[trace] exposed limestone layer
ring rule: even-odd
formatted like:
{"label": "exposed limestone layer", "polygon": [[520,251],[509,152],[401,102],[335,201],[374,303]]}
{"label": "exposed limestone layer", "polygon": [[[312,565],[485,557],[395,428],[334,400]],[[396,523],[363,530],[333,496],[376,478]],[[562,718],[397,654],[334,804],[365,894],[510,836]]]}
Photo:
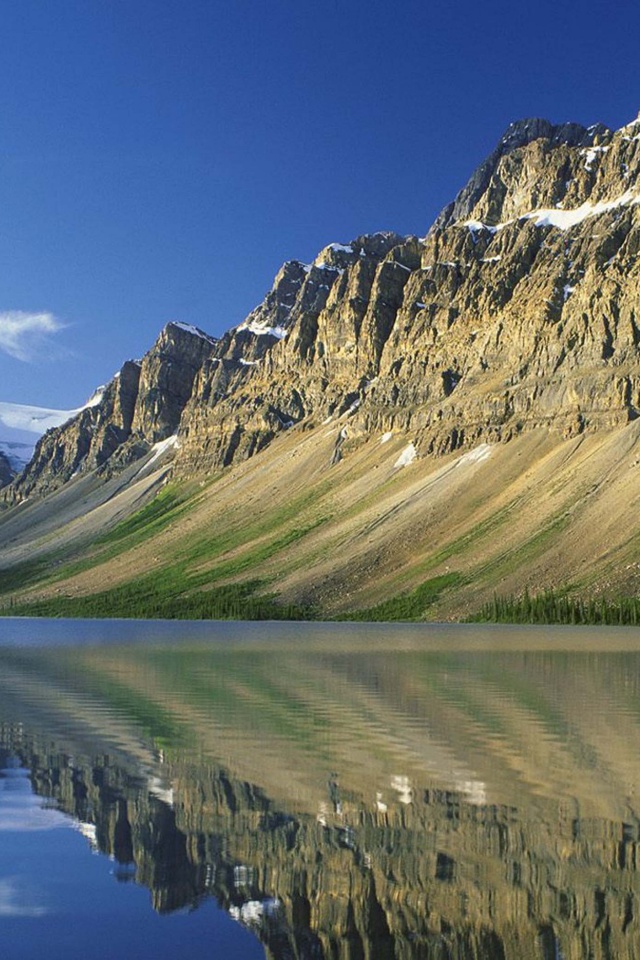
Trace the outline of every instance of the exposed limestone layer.
{"label": "exposed limestone layer", "polygon": [[249,457],[266,447],[279,432],[350,412],[349,437],[396,429],[411,432],[418,454],[440,453],[482,441],[498,441],[542,425],[570,437],[585,431],[605,430],[635,418],[640,408],[638,285],[640,278],[640,119],[615,132],[599,124],[587,128],[535,119],[515,123],[423,239],[380,233],[324,248],[312,264],[285,263],[265,299],[242,324],[216,341],[185,325],[169,324],[138,370],[130,363],[106,390],[102,402],[42,439],[31,464],[4,496],[9,502],[49,491],[78,472],[97,469],[110,473],[148,451],[149,446],[177,432],[176,471],[181,474],[205,473]]}
{"label": "exposed limestone layer", "polygon": [[601,125],[586,129],[574,124],[553,127],[545,121],[527,121],[510,128],[500,145],[422,241],[412,238],[375,250],[376,257],[362,257],[361,239],[345,250],[321,312],[293,311],[288,333],[247,376],[242,390],[209,400],[206,371],[199,379],[183,423],[184,439],[178,462],[182,469],[202,469],[250,454],[268,442],[273,432],[305,419],[323,419],[351,408],[350,434],[393,429],[412,430],[420,453],[441,452],[481,440],[501,440],[536,426],[550,426],[566,436],[623,423],[637,415],[640,391],[636,292],[639,274],[640,225],[636,189],[640,159],[640,123],[613,133]]}
{"label": "exposed limestone layer", "polygon": [[[293,290],[284,315],[277,301],[278,283],[265,302],[235,333],[230,353],[205,364],[194,384],[193,395],[182,418],[179,460],[186,471],[203,470],[230,464],[234,459],[245,459],[267,445],[278,432],[291,428],[315,412],[324,416],[335,411],[341,413],[358,401],[361,391],[366,388],[367,378],[353,368],[361,329],[368,317],[372,330],[389,322],[390,304],[396,303],[409,270],[386,262],[402,238],[387,233],[359,238],[350,245],[332,245],[322,250],[312,265],[304,269],[297,292]],[[265,341],[260,359],[238,369],[232,353],[239,332]],[[276,329],[287,333],[279,338],[259,331]],[[379,283],[380,271],[390,282]]]}
{"label": "exposed limestone layer", "polygon": [[194,377],[217,342],[193,328],[171,323],[164,328],[155,344],[142,361],[126,361],[121,369],[103,390],[99,402],[87,407],[65,424],[46,433],[38,443],[32,461],[4,496],[9,502],[52,491],[79,474],[97,470],[107,477],[148,452],[152,445],[169,437],[178,429],[182,412],[191,394]]}
{"label": "exposed limestone layer", "polygon": [[121,370],[106,387],[98,403],[83,410],[65,424],[48,431],[38,442],[32,460],[5,494],[7,502],[24,499],[34,494],[46,494],[73,478],[79,471],[103,468],[130,436],[140,377],[140,364],[126,360]]}

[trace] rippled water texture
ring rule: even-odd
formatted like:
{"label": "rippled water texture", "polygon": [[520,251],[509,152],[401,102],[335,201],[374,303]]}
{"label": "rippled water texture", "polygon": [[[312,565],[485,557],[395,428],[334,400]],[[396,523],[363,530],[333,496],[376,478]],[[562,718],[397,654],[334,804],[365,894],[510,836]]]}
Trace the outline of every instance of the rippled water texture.
{"label": "rippled water texture", "polygon": [[2,957],[159,957],[380,958],[467,958],[512,960],[640,957],[640,885],[637,872],[640,796],[640,632],[621,630],[436,626],[185,624],[0,621],[0,937]]}

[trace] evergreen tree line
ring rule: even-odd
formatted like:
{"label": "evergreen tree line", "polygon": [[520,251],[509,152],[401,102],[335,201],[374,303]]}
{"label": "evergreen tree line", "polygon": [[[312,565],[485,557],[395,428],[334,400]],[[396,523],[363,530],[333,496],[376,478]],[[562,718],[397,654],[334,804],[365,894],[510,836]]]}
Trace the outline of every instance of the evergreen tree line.
{"label": "evergreen tree line", "polygon": [[146,589],[142,589],[140,584],[119,587],[98,594],[76,597],[58,597],[27,603],[15,602],[11,597],[0,615],[97,618],[112,617],[176,619],[309,620],[312,616],[311,610],[292,604],[281,604],[274,595],[253,593],[260,584],[252,582],[226,585],[206,591],[198,591],[180,596],[168,595],[145,584]]}
{"label": "evergreen tree line", "polygon": [[531,596],[527,589],[522,596],[501,596],[494,594],[492,600],[484,604],[478,614],[471,618],[474,622],[520,623],[525,624],[610,625],[640,625],[640,598],[631,597],[587,599],[556,593],[551,588],[541,593]]}

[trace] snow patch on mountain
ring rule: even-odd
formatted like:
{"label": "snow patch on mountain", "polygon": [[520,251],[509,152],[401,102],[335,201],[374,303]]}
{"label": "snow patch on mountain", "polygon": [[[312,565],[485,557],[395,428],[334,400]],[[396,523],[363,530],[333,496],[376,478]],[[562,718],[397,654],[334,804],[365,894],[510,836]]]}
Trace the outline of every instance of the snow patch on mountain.
{"label": "snow patch on mountain", "polygon": [[170,325],[208,342],[214,345],[218,342],[216,339],[207,334],[199,328],[191,324],[179,321],[171,321]]}
{"label": "snow patch on mountain", "polygon": [[456,466],[460,466],[482,462],[490,457],[493,451],[492,445],[485,443],[475,448],[467,453],[463,454],[456,462]]}
{"label": "snow patch on mountain", "polygon": [[287,332],[282,326],[270,326],[266,323],[255,321],[250,321],[239,325],[235,330],[240,331],[246,330],[257,336],[262,336],[269,335],[279,340],[285,339]]}
{"label": "snow patch on mountain", "polygon": [[85,409],[91,408],[98,405],[101,401],[104,395],[106,385],[101,385],[95,390],[85,404],[80,410]]}
{"label": "snow patch on mountain", "polygon": [[611,148],[608,146],[597,146],[580,150],[580,155],[584,157],[585,159],[584,169],[589,172],[593,169],[593,165],[600,155],[605,153]]}
{"label": "snow patch on mountain", "polygon": [[417,451],[415,446],[411,441],[404,449],[394,464],[394,468],[399,468],[408,466],[416,460],[417,456]]}
{"label": "snow patch on mountain", "polygon": [[462,221],[459,225],[464,226],[473,234],[484,231],[494,234],[517,221],[531,220],[538,226],[551,226],[563,230],[568,230],[589,218],[596,217],[613,210],[628,206],[634,206],[640,204],[640,192],[630,189],[620,196],[608,201],[601,201],[594,203],[586,201],[577,208],[567,210],[555,208],[541,208],[527,212],[516,218],[495,224],[487,224],[477,220],[470,220]]}
{"label": "snow patch on mountain", "polygon": [[32,458],[37,439],[49,429],[62,424],[72,417],[75,411],[64,411],[6,402],[0,402],[0,451],[5,454],[13,469],[20,472]]}
{"label": "snow patch on mountain", "polygon": [[153,454],[147,463],[147,466],[153,463],[167,451],[175,447],[179,447],[180,446],[178,438],[175,433],[167,438],[154,444],[151,449]]}
{"label": "snow patch on mountain", "polygon": [[629,190],[613,200],[594,203],[585,202],[580,206],[572,210],[546,209],[539,209],[525,215],[523,219],[532,219],[537,226],[555,226],[562,230],[567,230],[581,223],[585,220],[622,207],[640,204],[640,195],[634,191]]}

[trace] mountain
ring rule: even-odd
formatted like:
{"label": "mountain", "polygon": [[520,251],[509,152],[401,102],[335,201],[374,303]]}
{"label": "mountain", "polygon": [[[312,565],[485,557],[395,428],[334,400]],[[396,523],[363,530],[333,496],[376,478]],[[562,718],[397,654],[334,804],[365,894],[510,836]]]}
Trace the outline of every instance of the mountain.
{"label": "mountain", "polygon": [[[181,449],[189,435],[187,470],[229,465],[234,459],[246,458],[261,449],[279,432],[307,417],[314,404],[324,403],[329,384],[307,356],[317,332],[318,321],[339,278],[349,271],[358,276],[357,309],[362,312],[377,273],[390,270],[382,263],[391,250],[402,250],[403,241],[397,234],[377,234],[346,245],[333,244],[324,249],[310,266],[293,260],[282,267],[264,301],[240,325],[218,340],[181,321],[168,323],[143,361],[128,361],[101,393],[100,400],[42,438],[28,467],[4,495],[9,503],[50,492],[80,473],[96,470],[106,477],[176,434]],[[351,405],[359,394],[350,373],[333,387],[334,405]],[[273,350],[279,345],[286,356],[291,337],[295,336],[293,364],[274,377],[269,372]],[[376,293],[383,312],[394,283],[385,282]],[[304,375],[306,382],[301,395],[296,385]],[[304,369],[300,369],[300,352],[304,354]],[[262,394],[256,399],[254,383]]]}
{"label": "mountain", "polygon": [[[640,118],[619,130],[533,119],[512,123],[494,151],[422,238],[380,233],[326,246],[310,265],[291,260],[282,267],[264,300],[241,325],[218,339],[184,323],[169,323],[142,362],[128,361],[95,404],[43,436],[27,469],[4,489],[4,502],[11,506],[0,527],[8,531],[19,503],[46,498],[50,508],[33,511],[32,542],[44,512],[50,525],[57,508],[49,497],[82,478],[102,512],[93,532],[123,516],[104,507],[105,484],[151,475],[157,467],[185,492],[220,477],[194,509],[213,512],[226,502],[219,533],[255,477],[257,491],[247,499],[246,543],[261,482],[265,492],[276,473],[281,506],[299,489],[301,498],[325,484],[334,493],[325,515],[307,518],[333,529],[336,550],[300,561],[312,574],[291,579],[266,565],[265,576],[289,600],[317,603],[325,611],[368,605],[381,586],[383,598],[412,591],[419,583],[419,568],[470,582],[474,565],[493,563],[500,576],[486,575],[492,589],[554,586],[577,573],[588,591],[634,590],[636,572],[631,534],[636,528],[625,477],[635,464],[640,390],[638,290]],[[494,485],[470,479],[453,504],[454,479],[442,480],[444,501],[414,492],[416,517],[405,528],[398,519],[411,505],[390,490],[407,468],[435,498],[441,471],[456,463],[456,478],[483,470]],[[518,540],[518,562],[501,568],[491,546],[467,565],[462,553],[489,528],[502,529],[504,512],[518,516],[508,532]],[[361,470],[367,455],[379,477],[369,479],[366,535],[357,532],[344,474]],[[557,540],[556,551],[539,569],[525,560]],[[581,522],[592,541],[594,516],[602,531],[582,560]],[[529,480],[539,473],[539,498],[529,499]],[[596,490],[608,501],[592,517]],[[530,512],[529,518],[517,514],[518,496]],[[25,547],[10,563],[36,555]],[[110,564],[110,579],[127,579]],[[18,530],[29,527],[23,507]],[[563,474],[570,456],[577,468]],[[626,464],[611,478],[612,464]],[[481,505],[492,490],[492,506]]]}
{"label": "mountain", "polygon": [[[0,480],[0,486],[8,483],[24,470],[33,458],[37,441],[43,434],[76,418],[83,410],[91,408],[100,402],[104,388],[99,386],[83,407],[70,410],[61,410],[7,402],[0,402],[0,476],[5,476],[4,484]],[[3,465],[6,473],[2,475]]]}

